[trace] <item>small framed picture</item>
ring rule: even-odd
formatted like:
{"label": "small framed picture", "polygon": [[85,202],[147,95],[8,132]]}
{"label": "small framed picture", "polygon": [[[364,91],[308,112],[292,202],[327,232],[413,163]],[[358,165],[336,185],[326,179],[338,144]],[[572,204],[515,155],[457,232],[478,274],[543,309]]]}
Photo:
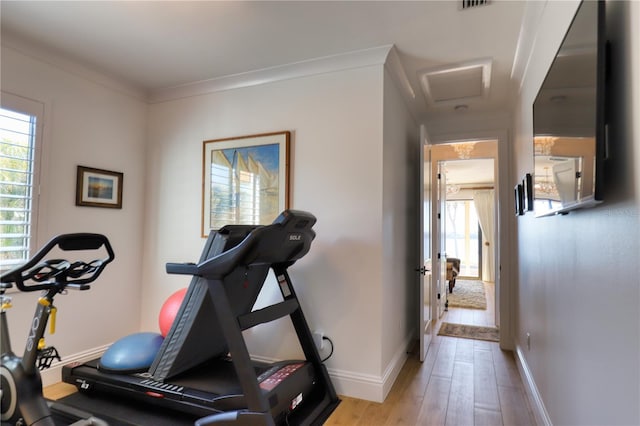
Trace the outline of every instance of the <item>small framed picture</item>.
{"label": "small framed picture", "polygon": [[534,205],[533,182],[533,178],[531,173],[527,173],[523,180],[524,195],[525,207],[525,211],[534,211]]}
{"label": "small framed picture", "polygon": [[76,206],[82,206],[112,208],[121,209],[122,205],[123,173],[91,168],[78,165],[77,170],[76,201]]}
{"label": "small framed picture", "polygon": [[514,188],[515,215],[517,216],[524,215],[525,211],[524,210],[524,190],[522,184],[517,184]]}

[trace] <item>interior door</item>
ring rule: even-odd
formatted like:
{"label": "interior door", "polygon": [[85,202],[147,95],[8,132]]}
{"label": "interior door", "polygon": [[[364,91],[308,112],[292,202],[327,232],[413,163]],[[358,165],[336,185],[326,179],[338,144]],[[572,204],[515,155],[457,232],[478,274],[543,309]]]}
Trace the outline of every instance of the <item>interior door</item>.
{"label": "interior door", "polygon": [[424,361],[427,349],[430,344],[433,335],[432,314],[432,309],[431,302],[432,298],[431,273],[431,245],[431,154],[430,147],[426,143],[426,139],[424,129],[424,125],[421,127],[420,162],[420,169],[419,188],[420,206],[419,223],[418,227],[420,235],[419,261],[422,265],[417,269],[420,273],[418,280],[419,294],[418,302],[419,316],[419,323],[418,328],[420,340],[420,361]]}
{"label": "interior door", "polygon": [[576,201],[579,196],[579,174],[575,173],[580,169],[577,167],[577,158],[569,158],[564,161],[552,165],[553,179],[562,204],[568,204]]}
{"label": "interior door", "polygon": [[437,267],[434,272],[437,278],[437,293],[438,319],[442,316],[447,309],[447,295],[446,274],[447,270],[446,255],[446,178],[444,171],[444,162],[439,161],[437,167],[437,201],[436,206],[437,214],[435,222],[436,223],[437,247],[436,263]]}

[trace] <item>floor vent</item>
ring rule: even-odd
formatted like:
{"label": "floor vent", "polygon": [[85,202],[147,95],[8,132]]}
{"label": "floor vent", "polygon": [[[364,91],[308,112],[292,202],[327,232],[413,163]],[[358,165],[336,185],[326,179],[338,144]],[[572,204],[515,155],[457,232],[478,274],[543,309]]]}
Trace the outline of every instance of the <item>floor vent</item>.
{"label": "floor vent", "polygon": [[460,0],[459,3],[459,9],[461,10],[465,10],[477,7],[482,6],[488,5],[490,2],[490,0]]}

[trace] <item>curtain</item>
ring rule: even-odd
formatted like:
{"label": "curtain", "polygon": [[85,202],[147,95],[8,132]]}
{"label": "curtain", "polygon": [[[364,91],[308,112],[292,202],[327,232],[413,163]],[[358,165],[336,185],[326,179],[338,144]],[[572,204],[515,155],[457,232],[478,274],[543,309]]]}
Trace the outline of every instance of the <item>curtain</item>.
{"label": "curtain", "polygon": [[482,259],[482,281],[495,282],[495,276],[494,245],[495,223],[494,200],[494,190],[485,190],[481,191],[476,191],[473,196],[473,199],[483,236]]}

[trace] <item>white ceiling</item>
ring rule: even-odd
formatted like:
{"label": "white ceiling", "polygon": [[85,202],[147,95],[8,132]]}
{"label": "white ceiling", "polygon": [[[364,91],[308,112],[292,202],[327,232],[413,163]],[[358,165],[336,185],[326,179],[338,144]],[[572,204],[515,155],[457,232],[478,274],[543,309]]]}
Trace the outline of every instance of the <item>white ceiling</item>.
{"label": "white ceiling", "polygon": [[395,45],[411,85],[421,99],[421,114],[452,111],[454,105],[435,105],[426,102],[418,79],[421,71],[441,68],[477,60],[491,59],[491,81],[488,97],[467,102],[470,111],[506,110],[509,103],[510,76],[518,39],[525,2],[493,0],[489,5],[467,10],[459,10],[457,1],[307,1],[289,2],[255,1],[0,1],[2,39],[21,40],[44,47],[58,55],[117,78],[148,93],[180,85],[332,55],[391,44]]}

